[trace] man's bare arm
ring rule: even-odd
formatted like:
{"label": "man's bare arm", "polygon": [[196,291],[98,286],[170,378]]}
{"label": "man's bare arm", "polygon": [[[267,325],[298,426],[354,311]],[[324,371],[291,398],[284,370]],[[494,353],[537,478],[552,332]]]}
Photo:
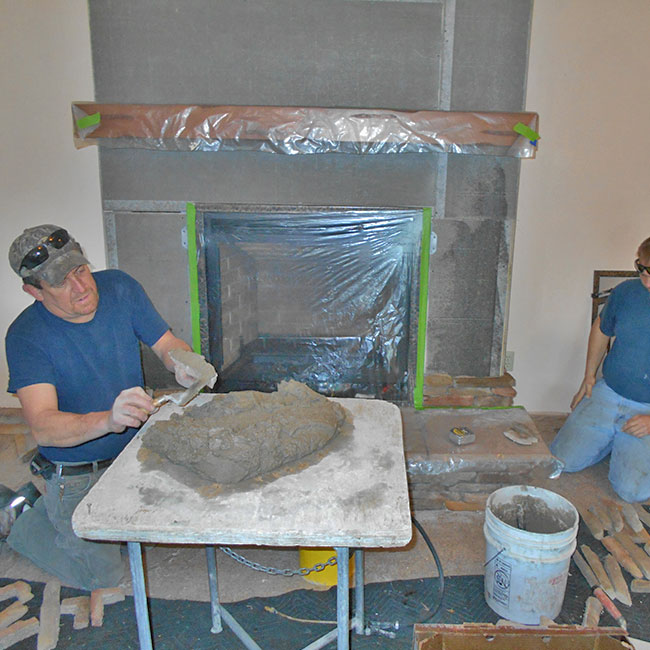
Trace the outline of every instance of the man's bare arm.
{"label": "man's bare arm", "polygon": [[173,334],[171,330],[167,330],[152,347],[152,349],[165,366],[170,372],[175,372],[175,363],[169,356],[169,351],[176,349],[181,349],[191,351],[191,347],[184,341]]}
{"label": "man's bare arm", "polygon": [[110,410],[80,414],[59,411],[56,388],[52,384],[40,383],[21,388],[17,392],[23,411],[23,415],[37,443],[44,446],[72,447],[97,438],[111,432],[121,433],[128,427],[138,427],[145,421],[153,410],[152,399],[139,387],[130,388],[119,394]]}
{"label": "man's bare arm", "polygon": [[611,337],[604,334],[600,328],[600,316],[595,319],[591,328],[588,343],[586,365],[584,378],[577,393],[574,395],[571,404],[572,411],[584,397],[590,398],[593,387],[596,382],[596,374],[605,355]]}
{"label": "man's bare arm", "polygon": [[184,341],[173,334],[169,329],[151,348],[161,360],[169,371],[174,373],[177,382],[182,386],[189,387],[193,382],[195,377],[188,375],[184,367],[176,365],[169,355],[170,351],[178,349],[191,351],[191,347]]}

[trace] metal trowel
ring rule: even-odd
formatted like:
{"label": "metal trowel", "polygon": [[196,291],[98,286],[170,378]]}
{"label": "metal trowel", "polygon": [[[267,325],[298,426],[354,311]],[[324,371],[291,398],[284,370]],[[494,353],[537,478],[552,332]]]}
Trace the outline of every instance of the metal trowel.
{"label": "metal trowel", "polygon": [[213,366],[206,361],[199,355],[189,351],[180,350],[172,350],[169,354],[172,359],[178,364],[185,367],[191,376],[198,376],[196,380],[187,388],[182,391],[166,394],[154,399],[153,404],[156,409],[165,403],[169,401],[183,407],[187,404],[206,386],[212,387],[216,381],[217,377],[217,373]]}
{"label": "metal trowel", "polygon": [[153,407],[158,408],[166,402],[171,401],[180,406],[184,406],[196,396],[209,382],[209,377],[208,379],[201,377],[189,387],[182,391],[163,395],[153,400]]}

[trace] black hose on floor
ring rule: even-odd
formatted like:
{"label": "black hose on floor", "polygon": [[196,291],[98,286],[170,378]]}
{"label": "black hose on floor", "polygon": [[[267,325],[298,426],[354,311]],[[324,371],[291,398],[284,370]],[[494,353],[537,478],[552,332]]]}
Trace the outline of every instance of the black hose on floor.
{"label": "black hose on floor", "polygon": [[436,616],[442,606],[444,597],[444,574],[441,562],[437,553],[430,539],[418,521],[412,515],[412,521],[416,529],[420,533],[428,547],[434,559],[437,568],[439,581],[438,592],[438,601],[434,608],[430,610],[426,617],[421,620],[405,626],[400,625],[400,621],[392,622],[368,621],[365,631],[366,636],[367,635],[376,633],[394,639],[400,634],[408,632],[412,629],[411,625],[417,625],[426,623]]}
{"label": "black hose on floor", "polygon": [[430,539],[418,521],[412,515],[412,521],[414,525],[423,538],[429,549],[434,559],[437,568],[439,580],[438,595],[438,601],[434,609],[422,620],[415,624],[422,624],[427,622],[433,618],[438,612],[442,606],[444,595],[444,575],[442,565],[438,555]]}

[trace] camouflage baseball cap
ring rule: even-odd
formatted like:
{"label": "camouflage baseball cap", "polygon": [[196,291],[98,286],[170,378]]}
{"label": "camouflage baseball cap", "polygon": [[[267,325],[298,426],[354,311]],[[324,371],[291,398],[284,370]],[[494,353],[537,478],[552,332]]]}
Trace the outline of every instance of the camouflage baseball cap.
{"label": "camouflage baseball cap", "polygon": [[65,229],[53,224],[43,224],[26,230],[14,240],[9,250],[9,261],[12,268],[20,277],[43,280],[53,287],[63,284],[66,276],[70,271],[79,266],[89,264],[82,252],[80,246]]}

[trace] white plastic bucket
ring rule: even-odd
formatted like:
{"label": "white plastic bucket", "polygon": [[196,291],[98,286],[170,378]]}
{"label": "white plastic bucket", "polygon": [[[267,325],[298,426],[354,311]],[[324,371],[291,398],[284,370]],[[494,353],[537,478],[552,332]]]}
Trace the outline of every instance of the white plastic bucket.
{"label": "white plastic bucket", "polygon": [[503,618],[525,624],[539,624],[541,615],[554,620],[560,612],[564,597],[570,560],[575,549],[579,518],[577,510],[569,501],[551,491],[530,486],[508,486],[495,491],[489,497],[486,504],[484,530],[486,549],[484,592],[487,605]]}

